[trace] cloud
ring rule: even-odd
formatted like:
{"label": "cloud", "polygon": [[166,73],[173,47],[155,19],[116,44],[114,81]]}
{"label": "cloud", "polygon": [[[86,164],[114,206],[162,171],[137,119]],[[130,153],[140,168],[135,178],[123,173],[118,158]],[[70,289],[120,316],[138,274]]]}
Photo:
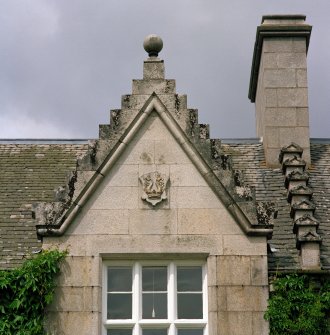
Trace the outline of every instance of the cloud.
{"label": "cloud", "polygon": [[[66,130],[44,120],[37,120],[33,119],[25,115],[21,116],[17,113],[13,115],[0,115],[0,128],[1,138],[15,139],[20,138],[31,138],[35,139],[40,138],[49,138],[58,139],[71,138],[72,132]],[[79,138],[76,135],[75,138]]]}
{"label": "cloud", "polygon": [[142,47],[143,38],[150,33],[158,33],[164,39],[164,48],[160,56],[165,60],[167,78],[177,79],[177,93],[187,94],[189,107],[199,109],[200,123],[210,123],[212,137],[255,137],[254,105],[247,99],[250,72],[256,28],[265,13],[306,13],[308,22],[314,25],[309,54],[309,69],[312,136],[317,137],[327,137],[330,120],[327,104],[330,79],[327,60],[330,48],[330,35],[323,32],[330,30],[328,15],[330,2],[320,0],[317,6],[308,0],[275,1],[253,0],[239,0],[231,1],[207,0],[154,1],[118,0],[70,0],[36,0],[32,1],[4,0],[0,2],[0,41],[1,45],[0,62],[0,115],[11,128],[10,132],[1,125],[0,137],[9,136],[20,137],[23,129],[15,123],[22,118],[26,121],[24,136],[30,137],[43,132],[42,128],[48,125],[53,129],[48,132],[60,137],[98,137],[98,123],[109,123],[109,108],[120,108],[121,95],[131,93],[131,79],[142,78],[142,62],[147,57]]}

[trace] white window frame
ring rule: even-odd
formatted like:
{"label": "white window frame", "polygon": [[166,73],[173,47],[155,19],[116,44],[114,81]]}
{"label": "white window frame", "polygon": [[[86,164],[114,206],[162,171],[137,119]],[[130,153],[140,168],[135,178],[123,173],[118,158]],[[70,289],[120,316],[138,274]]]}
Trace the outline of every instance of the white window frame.
{"label": "white window frame", "polygon": [[[102,334],[106,335],[109,328],[115,328],[116,325],[119,328],[133,328],[132,335],[142,335],[142,327],[147,328],[153,326],[161,328],[168,328],[168,335],[177,335],[177,328],[181,328],[204,327],[203,335],[208,335],[208,304],[207,281],[207,269],[205,261],[173,260],[168,261],[164,260],[157,261],[153,260],[132,261],[118,260],[108,260],[103,262],[102,307],[102,320],[103,326]],[[180,266],[202,266],[202,283],[203,315],[203,319],[177,319],[176,303],[177,296],[176,269]],[[167,319],[142,319],[142,266],[168,266],[167,293],[168,312]],[[112,266],[116,267],[124,266],[131,266],[132,268],[132,319],[107,320],[107,269]]]}

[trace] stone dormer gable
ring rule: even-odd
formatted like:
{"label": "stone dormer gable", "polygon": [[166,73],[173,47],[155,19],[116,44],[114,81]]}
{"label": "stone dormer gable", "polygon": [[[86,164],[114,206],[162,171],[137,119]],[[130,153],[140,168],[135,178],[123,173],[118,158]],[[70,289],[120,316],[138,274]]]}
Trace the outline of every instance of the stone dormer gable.
{"label": "stone dormer gable", "polygon": [[302,182],[308,183],[309,177],[310,177],[308,172],[304,171],[305,172],[302,172],[298,170],[294,170],[288,174],[285,179],[285,187],[287,188],[297,185]]}
{"label": "stone dormer gable", "polygon": [[297,240],[298,250],[300,245],[300,244],[304,242],[308,242],[321,243],[322,239],[316,232],[311,229],[301,235],[298,235]]}
{"label": "stone dormer gable", "polygon": [[309,214],[305,214],[294,221],[293,233],[294,231],[295,235],[298,231],[298,226],[312,227],[316,227],[316,229],[319,225],[319,223],[317,219],[313,216]]}
{"label": "stone dormer gable", "polygon": [[[198,172],[197,180],[201,178],[225,209],[246,235],[265,236],[270,237],[272,232],[271,220],[259,224],[253,190],[243,183],[237,183],[237,171],[231,171],[226,165],[224,169],[220,145],[220,141],[209,139],[208,125],[198,125],[198,112],[194,109],[188,109],[185,95],[181,96],[175,93],[175,81],[165,79],[164,64],[152,50],[151,55],[144,63],[143,80],[133,80],[132,95],[124,95],[122,99],[122,109],[111,110],[111,121],[109,125],[100,125],[100,138],[91,144],[89,152],[78,164],[77,181],[73,198],[69,207],[62,210],[53,222],[45,221],[37,227],[38,236],[57,236],[62,235],[81,212],[85,211],[88,202],[93,201],[109,178],[124,159],[128,159],[131,165],[139,164],[139,169],[135,172],[134,190],[139,189],[138,203],[141,208],[158,210],[168,208],[175,197],[179,201],[186,201],[197,196],[186,187],[183,193],[176,195],[173,188],[176,184],[175,170],[178,162],[175,155],[184,155],[184,164],[191,165]],[[134,148],[144,144],[146,149],[134,155]],[[117,186],[120,192],[120,184],[127,185],[124,176]],[[189,170],[186,175],[179,178],[189,178]],[[162,145],[158,145],[160,140],[164,141]],[[126,175],[129,180],[133,175]]]}
{"label": "stone dormer gable", "polygon": [[285,177],[285,186],[288,190],[287,195],[287,199],[291,206],[290,215],[293,220],[293,233],[296,234],[296,247],[300,252],[301,267],[305,269],[320,268],[320,245],[322,240],[317,231],[319,223],[314,217],[316,206],[312,200],[313,190],[308,184],[310,174],[305,171],[306,167],[306,162],[302,159],[303,151],[297,144],[291,143],[290,145],[281,149],[279,160],[282,165],[282,170]]}
{"label": "stone dormer gable", "polygon": [[287,160],[285,159],[296,157],[301,157],[303,152],[303,149],[297,144],[293,142],[287,146],[283,147],[280,152],[279,158],[279,162],[283,162]]}
{"label": "stone dormer gable", "polygon": [[295,169],[299,169],[298,171],[302,172],[304,171],[306,166],[306,163],[302,158],[295,156],[291,158],[287,158],[283,163],[282,165],[283,173],[284,171],[286,175],[290,173]]}
{"label": "stone dormer gable", "polygon": [[303,212],[310,213],[308,212],[314,213],[316,207],[314,203],[308,200],[304,200],[302,201],[297,203],[293,203],[291,207],[290,215],[293,219],[294,217],[296,212],[301,211],[299,212]]}
{"label": "stone dormer gable", "polygon": [[300,196],[304,198],[310,199],[312,197],[313,191],[310,187],[303,185],[299,185],[290,189],[288,193],[288,201],[291,202],[292,198],[295,196],[297,196],[297,198]]}

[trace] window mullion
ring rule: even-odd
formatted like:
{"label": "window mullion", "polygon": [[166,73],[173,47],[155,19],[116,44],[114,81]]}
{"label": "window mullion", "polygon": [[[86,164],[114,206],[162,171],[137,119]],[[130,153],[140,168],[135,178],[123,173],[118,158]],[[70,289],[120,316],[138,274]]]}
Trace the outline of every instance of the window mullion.
{"label": "window mullion", "polygon": [[208,287],[207,272],[207,268],[205,263],[204,266],[202,268],[203,281],[202,285],[203,303],[203,320],[205,320],[207,324],[208,320]]}
{"label": "window mullion", "polygon": [[168,317],[170,325],[168,335],[175,335],[176,333],[174,322],[176,318],[176,268],[175,263],[171,262],[168,267],[169,274],[168,287]]}
{"label": "window mullion", "polygon": [[203,294],[203,320],[205,320],[206,324],[204,330],[204,335],[207,335],[208,333],[208,285],[207,270],[207,266],[205,263],[202,268],[203,282],[202,286]]}
{"label": "window mullion", "polygon": [[[103,270],[102,277],[103,275],[103,283],[102,288],[103,292],[102,293],[103,297],[102,304],[102,309],[104,312],[102,313],[103,325],[106,323],[107,319],[107,280],[107,267],[104,263],[102,270]],[[102,335],[103,334],[105,335],[107,331],[105,327],[103,327]]]}
{"label": "window mullion", "polygon": [[133,266],[133,298],[132,319],[135,324],[133,330],[133,335],[140,335],[139,325],[138,324],[140,317],[140,309],[141,301],[140,297],[141,277],[141,266],[137,261]]}

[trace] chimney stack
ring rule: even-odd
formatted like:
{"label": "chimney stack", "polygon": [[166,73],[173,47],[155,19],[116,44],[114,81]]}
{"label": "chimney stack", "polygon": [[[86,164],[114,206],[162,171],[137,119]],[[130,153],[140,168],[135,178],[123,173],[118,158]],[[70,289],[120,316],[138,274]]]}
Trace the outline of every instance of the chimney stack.
{"label": "chimney stack", "polygon": [[266,164],[271,167],[280,167],[279,158],[281,148],[288,145],[292,142],[296,143],[303,148],[303,159],[309,164],[310,158],[309,118],[308,105],[307,70],[306,58],[312,27],[305,23],[305,15],[268,15],[262,17],[262,23],[257,29],[251,73],[249,92],[249,99],[255,103],[257,136],[262,138],[265,152]]}

